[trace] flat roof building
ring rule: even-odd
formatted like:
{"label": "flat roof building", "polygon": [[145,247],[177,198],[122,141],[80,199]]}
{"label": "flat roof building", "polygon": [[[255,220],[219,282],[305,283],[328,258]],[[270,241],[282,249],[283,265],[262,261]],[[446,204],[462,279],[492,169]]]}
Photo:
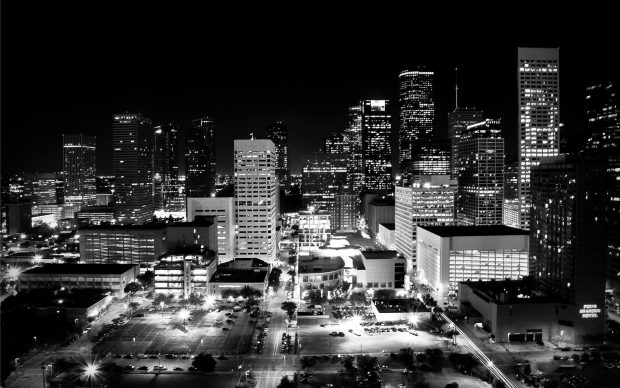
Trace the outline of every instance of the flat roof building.
{"label": "flat roof building", "polygon": [[440,299],[444,299],[450,296],[456,296],[459,282],[472,280],[491,280],[518,279],[529,274],[529,260],[528,256],[529,242],[529,231],[499,225],[493,226],[418,226],[417,240],[418,260],[418,269],[422,280],[437,291]]}

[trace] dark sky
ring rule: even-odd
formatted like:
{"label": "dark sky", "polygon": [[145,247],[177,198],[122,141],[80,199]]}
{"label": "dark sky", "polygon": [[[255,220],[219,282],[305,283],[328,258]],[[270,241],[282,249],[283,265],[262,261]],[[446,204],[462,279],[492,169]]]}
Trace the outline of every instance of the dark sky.
{"label": "dark sky", "polygon": [[436,111],[438,132],[446,134],[447,114],[454,106],[454,67],[459,66],[460,104],[483,108],[489,117],[503,118],[508,154],[516,154],[517,113],[516,56],[518,45],[560,47],[561,85],[561,119],[571,134],[579,134],[583,127],[583,88],[589,80],[619,76],[618,37],[610,10],[583,11],[561,18],[543,10],[537,17],[507,13],[486,16],[482,10],[460,11],[449,17],[444,10],[422,12],[374,9],[358,16],[349,12],[337,14],[323,10],[297,10],[288,15],[277,15],[263,7],[238,16],[237,10],[152,8],[148,3],[138,6],[98,4],[87,10],[81,3],[45,5],[11,1],[2,3],[2,172],[49,171],[61,169],[61,134],[81,131],[97,136],[97,165],[99,174],[111,173],[111,121],[113,113],[138,110],[157,123],[171,121],[184,125],[205,114],[217,120],[218,171],[231,172],[233,138],[248,138],[250,131],[262,137],[266,125],[278,119],[288,123],[292,172],[300,171],[301,153],[317,149],[326,135],[345,128],[347,106],[361,99],[391,98],[397,116],[397,73],[404,68],[421,63],[436,70]]}

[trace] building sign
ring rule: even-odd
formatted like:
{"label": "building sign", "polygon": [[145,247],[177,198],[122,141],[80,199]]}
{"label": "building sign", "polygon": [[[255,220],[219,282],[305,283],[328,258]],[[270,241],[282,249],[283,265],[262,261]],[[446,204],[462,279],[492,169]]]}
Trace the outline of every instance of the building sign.
{"label": "building sign", "polygon": [[598,318],[599,314],[601,313],[601,309],[595,304],[588,304],[583,306],[579,311],[580,315],[581,313],[582,318]]}

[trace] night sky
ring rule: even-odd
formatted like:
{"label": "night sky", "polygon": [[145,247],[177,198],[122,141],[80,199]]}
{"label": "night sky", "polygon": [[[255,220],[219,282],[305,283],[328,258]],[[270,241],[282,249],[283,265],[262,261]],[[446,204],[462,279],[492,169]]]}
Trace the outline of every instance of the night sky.
{"label": "night sky", "polygon": [[112,114],[127,111],[139,111],[157,123],[172,121],[185,126],[202,115],[212,116],[217,122],[218,172],[231,172],[233,139],[249,137],[250,131],[262,138],[269,123],[280,119],[288,124],[292,173],[300,172],[301,154],[318,148],[328,133],[345,129],[347,107],[360,99],[393,99],[396,136],[398,84],[398,71],[423,63],[436,71],[436,124],[440,134],[447,134],[447,113],[454,108],[454,66],[459,66],[460,105],[481,107],[488,117],[503,118],[508,155],[516,155],[517,115],[517,83],[516,58],[518,45],[560,47],[561,87],[561,119],[574,140],[582,133],[584,85],[599,78],[619,78],[618,37],[612,19],[614,12],[599,11],[606,16],[582,13],[561,17],[535,17],[458,13],[458,17],[446,17],[443,11],[424,13],[367,9],[367,14],[298,11],[289,16],[253,14],[239,16],[230,10],[149,8],[110,6],[105,2],[87,10],[81,3],[45,6],[16,1],[2,2],[2,172],[62,170],[61,134],[81,132],[97,136],[97,173],[112,173],[111,156]]}

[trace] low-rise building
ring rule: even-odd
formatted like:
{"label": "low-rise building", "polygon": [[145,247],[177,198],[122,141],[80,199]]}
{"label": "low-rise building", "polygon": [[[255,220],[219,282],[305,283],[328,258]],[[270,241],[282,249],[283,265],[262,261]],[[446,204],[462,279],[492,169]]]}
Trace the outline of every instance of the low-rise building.
{"label": "low-rise building", "polygon": [[369,203],[366,216],[368,224],[368,227],[371,233],[376,236],[379,231],[379,225],[382,223],[395,223],[395,201],[394,197],[386,196],[382,196],[374,199]]}
{"label": "low-rise building", "polygon": [[219,296],[223,290],[231,289],[240,291],[243,287],[247,286],[260,291],[264,294],[267,288],[268,280],[268,271],[259,270],[257,269],[249,271],[247,270],[237,270],[233,269],[219,268],[213,275],[208,283],[209,295]]}
{"label": "low-rise building", "polygon": [[377,241],[388,249],[393,251],[395,248],[395,223],[380,223],[377,235]]}
{"label": "low-rise building", "polygon": [[330,215],[328,211],[322,210],[316,211],[303,211],[299,212],[299,243],[301,248],[318,247],[327,244],[331,235]]}
{"label": "low-rise building", "polygon": [[300,256],[298,265],[299,271],[299,277],[301,281],[301,290],[324,289],[332,289],[342,285],[343,275],[345,264],[341,257],[332,257]]}
{"label": "low-rise building", "polygon": [[205,252],[195,248],[191,249],[183,249],[172,252],[162,256],[160,261],[154,268],[155,277],[154,282],[156,293],[169,294],[185,298],[188,298],[191,294],[204,295],[208,293],[208,282],[217,269],[217,258],[208,256]]}
{"label": "low-rise building", "polygon": [[220,264],[232,260],[234,257],[235,230],[234,211],[234,197],[187,197],[186,220],[190,222],[206,217],[212,216],[216,217],[217,227],[217,251]]}
{"label": "low-rise building", "polygon": [[529,243],[529,232],[521,229],[511,228],[503,225],[483,226],[423,226],[417,225],[417,251],[418,269],[422,280],[437,291],[440,299],[457,295],[459,281],[488,280],[518,279],[529,274],[529,261],[528,257]]}
{"label": "low-rise building", "polygon": [[360,259],[354,261],[354,267],[357,267],[356,278],[351,283],[357,287],[368,290],[375,289],[403,289],[404,285],[406,269],[406,259],[395,251],[388,250],[386,251],[361,251],[361,255]]}
{"label": "low-rise building", "polygon": [[121,298],[125,296],[124,289],[126,285],[136,280],[140,272],[139,266],[130,264],[47,264],[39,267],[35,267],[23,272],[20,276],[19,281],[19,290],[54,289],[65,287],[69,289],[78,288],[105,289],[111,289],[114,294]]}
{"label": "low-rise building", "polygon": [[76,212],[75,217],[81,219],[86,219],[89,224],[95,225],[99,225],[103,223],[115,224],[114,211],[114,207],[110,206],[91,206],[80,209],[82,210]]}

